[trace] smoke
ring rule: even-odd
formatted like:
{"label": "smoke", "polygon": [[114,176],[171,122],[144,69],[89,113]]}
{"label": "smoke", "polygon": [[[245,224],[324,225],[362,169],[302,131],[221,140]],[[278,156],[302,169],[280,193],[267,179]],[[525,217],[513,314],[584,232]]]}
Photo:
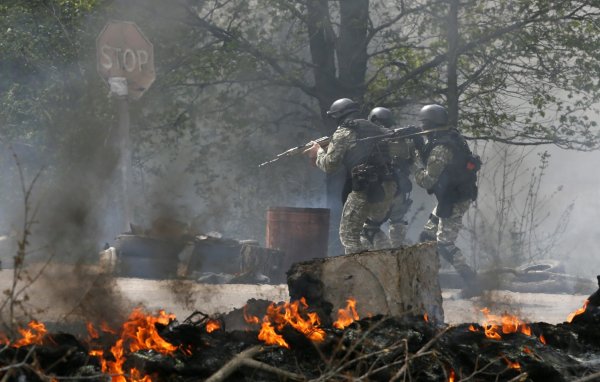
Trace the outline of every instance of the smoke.
{"label": "smoke", "polygon": [[67,266],[63,264],[59,266],[52,266],[44,270],[38,283],[34,284],[34,289],[36,294],[42,293],[51,304],[50,308],[53,317],[57,317],[59,321],[76,321],[81,320],[98,324],[103,322],[107,323],[112,327],[118,327],[125,319],[133,307],[133,303],[127,300],[120,291],[112,275],[98,268],[84,265]]}

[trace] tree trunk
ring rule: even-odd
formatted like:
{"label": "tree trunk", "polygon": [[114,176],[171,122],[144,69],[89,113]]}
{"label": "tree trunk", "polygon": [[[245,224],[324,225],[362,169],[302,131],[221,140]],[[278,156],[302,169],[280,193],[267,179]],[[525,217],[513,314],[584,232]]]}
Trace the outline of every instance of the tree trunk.
{"label": "tree trunk", "polygon": [[336,77],[335,56],[335,37],[333,29],[331,25],[330,14],[328,6],[328,0],[309,0],[307,3],[307,25],[311,59],[313,66],[313,73],[315,81],[315,86],[322,118],[325,121],[326,129],[328,124],[330,129],[336,128],[331,123],[327,124],[327,119],[326,112],[331,104],[335,99],[340,98]]}
{"label": "tree trunk", "polygon": [[369,16],[369,0],[343,0],[339,2],[340,8],[340,30],[339,43],[337,53],[339,68],[339,78],[342,88],[348,98],[352,98],[356,101],[360,102],[363,100],[365,91],[364,83],[367,64],[367,32]]}
{"label": "tree trunk", "polygon": [[459,103],[458,78],[457,62],[458,58],[458,43],[459,39],[458,28],[458,18],[459,0],[450,0],[450,7],[448,17],[448,52],[447,87],[447,100],[449,125],[456,128],[458,125]]}
{"label": "tree trunk", "polygon": [[[327,119],[326,112],[332,103],[338,98],[350,98],[360,103],[364,98],[365,88],[364,84],[367,65],[367,34],[369,11],[369,0],[339,0],[340,14],[339,36],[336,40],[331,21],[331,15],[329,11],[328,0],[308,0],[307,5],[307,26],[311,56],[316,91],[324,128],[326,134],[332,134],[336,127],[331,120]],[[331,221],[329,243],[329,253],[337,255],[344,252],[339,239],[339,226],[342,208],[341,197],[347,171],[343,169],[336,173],[328,175],[326,180],[327,198],[327,206],[330,210]],[[337,55],[339,73],[336,69],[335,59]]]}

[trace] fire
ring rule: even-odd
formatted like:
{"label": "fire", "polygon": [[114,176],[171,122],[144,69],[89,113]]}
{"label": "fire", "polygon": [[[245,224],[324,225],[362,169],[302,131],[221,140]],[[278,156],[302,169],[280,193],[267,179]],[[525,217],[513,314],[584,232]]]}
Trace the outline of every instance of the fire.
{"label": "fire", "polygon": [[449,375],[448,378],[448,382],[455,382],[455,373],[453,369],[450,369]]}
{"label": "fire", "polygon": [[114,330],[108,326],[108,322],[107,324],[104,320],[103,323],[102,321],[100,327],[102,331],[102,332],[116,335],[117,334],[118,334],[116,330]]}
{"label": "fire", "polygon": [[580,308],[568,315],[567,322],[570,323],[571,323],[576,316],[581,314],[585,312],[587,308],[589,301],[590,300],[586,300],[583,305],[582,308]]}
{"label": "fire", "polygon": [[468,329],[469,329],[469,331],[475,332],[480,331],[472,324],[471,324]]}
{"label": "fire", "polygon": [[534,352],[526,346],[523,347],[523,352],[527,354],[531,354]]}
{"label": "fire", "polygon": [[359,316],[356,310],[356,300],[353,298],[349,298],[347,301],[347,305],[345,309],[338,309],[338,318],[333,324],[334,328],[343,329],[348,326],[353,322],[359,319]]}
{"label": "fire", "polygon": [[47,332],[45,325],[34,320],[28,323],[28,329],[18,328],[18,330],[22,337],[22,338],[12,344],[13,347],[20,347],[32,344],[41,344],[44,336]]}
{"label": "fire", "polygon": [[429,322],[428,314],[426,313],[424,313],[423,317],[425,321],[425,322]]}
{"label": "fire", "polygon": [[[321,322],[317,314],[313,312],[306,312],[308,306],[305,299],[301,298],[300,300],[289,303],[285,302],[277,305],[273,302],[267,309],[266,315],[263,318],[258,338],[267,344],[272,345],[277,345],[288,348],[289,346],[279,332],[286,326],[290,326],[302,333],[309,339],[316,342],[322,342],[325,338],[325,332],[320,326]],[[260,322],[257,316],[249,315],[244,306],[244,318],[248,323],[255,324]]]}
{"label": "fire", "polygon": [[532,335],[531,327],[517,317],[516,316],[505,313],[501,316],[490,314],[489,308],[485,308],[480,311],[486,316],[486,322],[482,325],[484,329],[486,337],[493,339],[499,340],[502,338],[499,332],[500,329],[503,334],[515,333],[520,332],[528,336]]}
{"label": "fire", "polygon": [[155,324],[167,325],[173,320],[175,320],[175,315],[170,314],[166,314],[164,310],[160,310],[157,317],[144,314],[141,309],[137,308],[130,315],[128,321],[124,323],[121,334],[121,338],[130,340],[129,351],[134,352],[140,350],[154,350],[163,354],[168,354],[174,352],[178,348],[161,338],[156,329]]}
{"label": "fire", "polygon": [[209,334],[210,333],[221,328],[221,324],[219,321],[210,319],[212,320],[209,320],[206,325],[206,330]]}
{"label": "fire", "polygon": [[140,370],[139,372],[136,368],[132,368],[130,374],[130,378],[131,382],[152,382],[152,380],[148,375],[142,376]]}
{"label": "fire", "polygon": [[259,340],[263,341],[268,345],[277,345],[289,349],[290,347],[281,335],[277,333],[269,320],[268,316],[265,316],[258,336]]}
{"label": "fire", "polygon": [[[176,317],[171,314],[167,314],[162,309],[158,312],[157,316],[145,315],[141,309],[137,308],[130,314],[128,319],[122,326],[120,337],[110,349],[110,351],[114,358],[114,361],[108,361],[103,358],[101,360],[102,372],[113,375],[112,382],[151,382],[150,376],[142,376],[140,372],[134,368],[130,369],[128,378],[125,376],[125,372],[123,368],[126,358],[125,356],[126,350],[131,353],[141,350],[153,350],[165,354],[170,354],[179,348],[162,339],[156,329],[156,324],[167,325]],[[102,350],[91,350],[89,355],[103,357],[104,353]],[[103,325],[102,330],[106,332],[113,332],[107,325]]]}
{"label": "fire", "polygon": [[99,334],[98,333],[91,322],[88,322],[86,325],[87,330],[89,335],[91,339],[97,339],[99,338]]}
{"label": "fire", "polygon": [[267,308],[267,315],[272,323],[277,324],[277,329],[281,330],[284,326],[289,325],[303,334],[312,341],[321,342],[325,339],[325,332],[320,327],[320,320],[317,314],[313,312],[306,313],[307,319],[304,318],[300,312],[300,306],[302,306],[302,310],[306,310],[308,306],[304,298],[290,303],[284,303],[278,306],[273,303]]}
{"label": "fire", "polygon": [[502,357],[507,364],[509,368],[514,369],[520,370],[521,368],[520,364],[516,361],[512,361],[505,356]]}
{"label": "fire", "polygon": [[244,305],[243,310],[243,312],[244,318],[247,323],[254,324],[258,324],[260,323],[260,319],[258,317],[250,315],[247,312],[247,305]]}
{"label": "fire", "polygon": [[543,344],[547,344],[545,337],[542,335],[541,334],[539,338],[540,340]]}

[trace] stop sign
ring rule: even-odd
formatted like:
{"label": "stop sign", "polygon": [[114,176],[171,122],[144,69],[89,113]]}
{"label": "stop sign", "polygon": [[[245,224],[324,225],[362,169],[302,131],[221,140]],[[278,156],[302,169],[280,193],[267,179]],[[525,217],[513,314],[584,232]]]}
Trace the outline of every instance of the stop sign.
{"label": "stop sign", "polygon": [[129,98],[138,99],[148,89],[155,79],[155,75],[153,51],[153,46],[134,22],[109,21],[97,38],[97,70],[106,82],[110,77],[123,77],[127,78]]}

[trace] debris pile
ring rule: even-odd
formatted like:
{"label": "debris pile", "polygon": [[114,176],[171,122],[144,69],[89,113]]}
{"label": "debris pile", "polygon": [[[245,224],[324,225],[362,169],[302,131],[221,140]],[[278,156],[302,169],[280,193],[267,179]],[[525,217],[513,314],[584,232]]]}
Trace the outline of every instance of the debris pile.
{"label": "debris pile", "polygon": [[107,244],[106,249],[100,255],[101,264],[106,269],[119,276],[152,279],[170,279],[179,278],[192,279],[202,283],[214,284],[235,283],[263,284],[284,282],[284,270],[281,265],[284,256],[280,250],[261,247],[255,240],[237,240],[223,237],[219,232],[198,233],[186,224],[175,220],[162,218],[154,221],[149,229],[132,224],[130,232],[119,235],[113,247]]}
{"label": "debris pile", "polygon": [[418,380],[457,381],[466,378],[481,381],[511,380],[518,381],[561,381],[589,377],[600,371],[600,309],[591,295],[586,307],[575,313],[569,322],[557,325],[542,323],[526,323],[509,314],[495,315],[485,310],[486,321],[452,326],[436,323],[424,315],[383,316],[359,317],[355,307],[361,302],[349,298],[346,305],[338,308],[338,320],[325,326],[304,299],[278,303],[251,300],[242,312],[246,327],[233,329],[227,327],[228,316],[209,317],[198,311],[180,323],[173,316],[161,311],[153,315],[136,308],[120,328],[87,324],[87,334],[48,333],[43,324],[33,322],[12,341],[5,337],[0,355],[0,376],[3,380],[58,381],[65,378],[104,382],[109,375],[113,382],[154,381],[278,381],[282,380],[343,381],[351,379],[375,381]]}

